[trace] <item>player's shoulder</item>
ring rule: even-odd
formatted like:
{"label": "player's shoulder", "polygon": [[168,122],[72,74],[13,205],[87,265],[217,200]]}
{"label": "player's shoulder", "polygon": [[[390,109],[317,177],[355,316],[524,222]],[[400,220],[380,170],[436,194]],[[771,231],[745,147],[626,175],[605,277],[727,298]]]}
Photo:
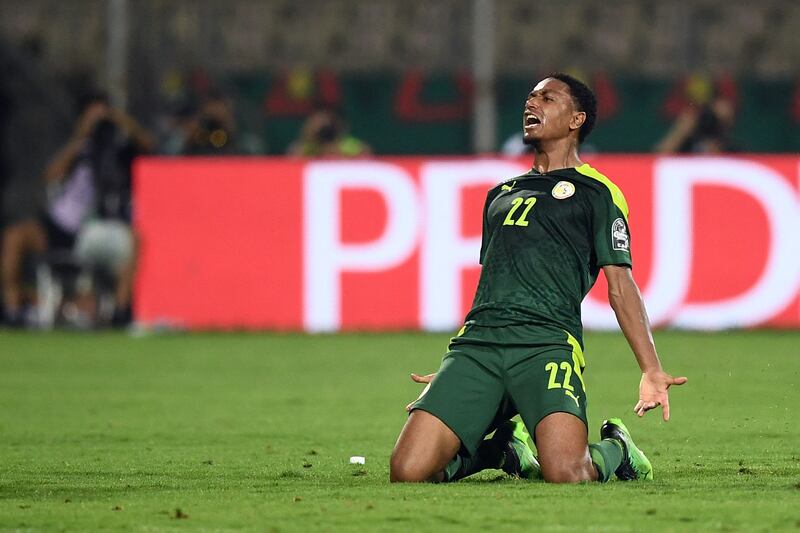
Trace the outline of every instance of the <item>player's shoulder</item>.
{"label": "player's shoulder", "polygon": [[626,198],[620,187],[605,175],[593,167],[585,163],[582,165],[573,169],[580,178],[582,183],[592,189],[597,191],[603,195],[610,195],[612,202],[615,203],[627,218],[629,210]]}
{"label": "player's shoulder", "polygon": [[569,170],[574,170],[576,176],[586,185],[602,191],[608,191],[614,194],[622,194],[620,187],[611,179],[593,167],[586,163]]}

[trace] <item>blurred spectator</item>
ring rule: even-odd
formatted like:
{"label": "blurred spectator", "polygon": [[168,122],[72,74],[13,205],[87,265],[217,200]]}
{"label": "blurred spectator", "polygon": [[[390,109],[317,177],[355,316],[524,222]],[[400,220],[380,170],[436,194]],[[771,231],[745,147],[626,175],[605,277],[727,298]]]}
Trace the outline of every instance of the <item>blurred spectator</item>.
{"label": "blurred spectator", "polygon": [[656,151],[663,154],[678,153],[700,153],[715,154],[736,151],[736,147],[731,138],[731,132],[735,117],[735,108],[730,99],[720,94],[715,94],[708,102],[698,104],[692,103],[681,112],[666,135],[656,146]]}
{"label": "blurred spectator", "polygon": [[35,317],[35,303],[34,285],[27,275],[32,269],[22,267],[30,259],[34,259],[46,249],[46,238],[38,220],[44,201],[43,171],[47,160],[71,128],[71,101],[59,82],[41,68],[41,47],[35,38],[27,42],[31,46],[13,47],[0,35],[0,69],[4,74],[0,80],[0,227],[0,278],[2,282],[2,305],[0,320],[16,327]]}
{"label": "blurred spectator", "polygon": [[186,103],[176,107],[171,113],[160,117],[157,121],[159,134],[159,152],[166,155],[175,156],[182,155],[186,148],[189,140],[195,127],[196,107],[192,104]]}
{"label": "blurred spectator", "polygon": [[32,320],[31,309],[25,304],[33,299],[26,292],[23,282],[23,265],[26,257],[42,255],[46,248],[46,239],[43,229],[35,218],[26,218],[8,224],[3,230],[1,259],[2,287],[4,322],[8,325],[14,327],[21,327]]}
{"label": "blurred spectator", "polygon": [[229,155],[239,153],[235,116],[232,107],[226,98],[219,92],[211,91],[194,114],[189,113],[190,108],[185,109],[179,118],[180,128],[183,133],[183,146],[179,153],[183,155]]}
{"label": "blurred spectator", "polygon": [[130,305],[136,257],[135,237],[131,227],[131,165],[135,156],[152,151],[153,141],[149,133],[124,111],[111,107],[103,94],[93,94],[86,98],[72,138],[56,155],[45,170],[45,177],[51,185],[50,201],[43,222],[47,232],[49,248],[53,250],[71,250],[75,258],[82,266],[104,268],[111,272],[115,279],[113,324],[122,325],[130,321]]}
{"label": "blurred spectator", "polygon": [[310,157],[357,157],[369,155],[373,152],[367,144],[348,133],[348,126],[345,120],[333,109],[326,108],[317,110],[309,116],[302,128],[300,137],[289,146],[288,154],[293,156]]}

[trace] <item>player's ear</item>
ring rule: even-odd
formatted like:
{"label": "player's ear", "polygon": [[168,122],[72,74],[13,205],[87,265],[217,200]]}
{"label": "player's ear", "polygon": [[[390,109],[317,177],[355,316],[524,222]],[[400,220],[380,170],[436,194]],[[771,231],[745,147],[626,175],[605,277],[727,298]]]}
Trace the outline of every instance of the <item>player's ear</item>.
{"label": "player's ear", "polygon": [[579,129],[584,123],[586,119],[586,113],[581,111],[574,113],[570,123],[570,129],[574,130]]}

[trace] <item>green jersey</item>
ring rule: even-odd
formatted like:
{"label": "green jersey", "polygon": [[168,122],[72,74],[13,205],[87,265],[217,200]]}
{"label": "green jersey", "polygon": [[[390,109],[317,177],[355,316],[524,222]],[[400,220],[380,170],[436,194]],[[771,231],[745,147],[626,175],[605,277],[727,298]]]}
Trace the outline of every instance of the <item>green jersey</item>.
{"label": "green jersey", "polygon": [[631,265],[627,202],[619,188],[589,165],[585,164],[579,167],[561,169],[542,174],[534,170],[500,184],[488,192],[483,215],[483,230],[480,261],[483,266],[473,305],[466,318],[466,325],[495,327],[521,325],[539,327],[544,331],[567,331],[582,342],[581,302],[594,284],[601,265]]}

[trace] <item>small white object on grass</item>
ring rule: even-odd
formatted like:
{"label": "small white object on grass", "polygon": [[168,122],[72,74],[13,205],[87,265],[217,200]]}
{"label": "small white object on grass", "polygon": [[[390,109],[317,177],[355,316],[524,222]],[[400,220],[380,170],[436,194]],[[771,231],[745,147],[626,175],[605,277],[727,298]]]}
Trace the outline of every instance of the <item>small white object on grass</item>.
{"label": "small white object on grass", "polygon": [[364,465],[365,463],[365,457],[361,456],[351,456],[349,460],[350,464],[357,464]]}

